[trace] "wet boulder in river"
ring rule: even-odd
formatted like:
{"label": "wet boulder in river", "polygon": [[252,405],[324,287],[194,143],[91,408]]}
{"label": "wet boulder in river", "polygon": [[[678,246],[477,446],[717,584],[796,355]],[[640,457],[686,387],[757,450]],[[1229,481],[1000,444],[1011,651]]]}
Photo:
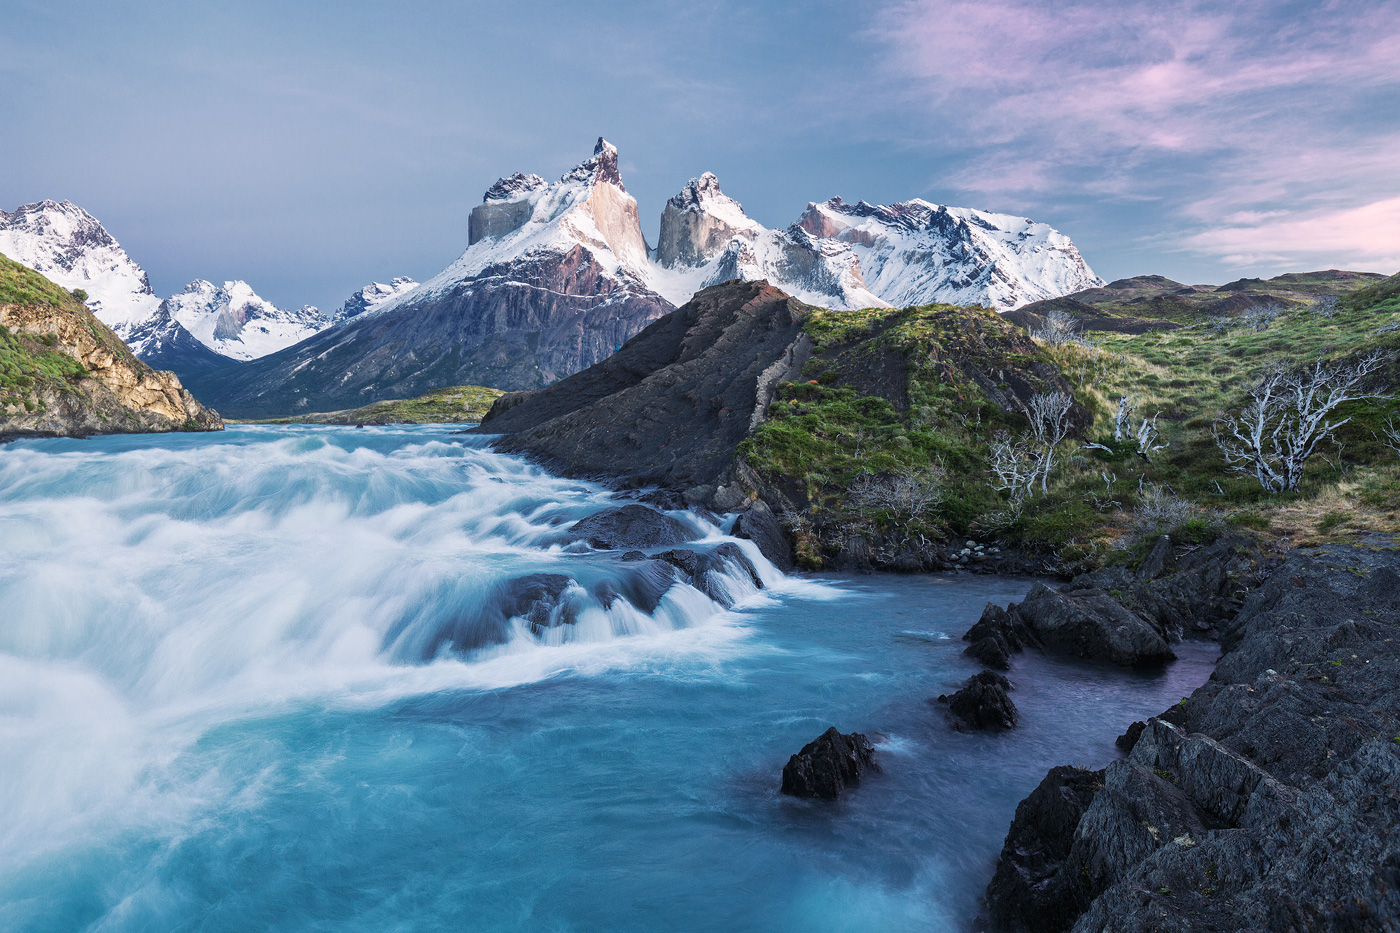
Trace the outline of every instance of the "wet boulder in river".
{"label": "wet boulder in river", "polygon": [[585,540],[591,547],[603,549],[670,547],[691,539],[693,535],[685,525],[676,519],[643,505],[630,504],[622,507],[607,509],[578,521],[569,530],[570,537],[576,540]]}
{"label": "wet boulder in river", "polygon": [[847,787],[859,783],[865,772],[881,770],[874,759],[874,748],[865,735],[858,733],[843,735],[834,727],[830,727],[825,733],[803,747],[799,753],[792,756],[783,770],[781,792],[793,796],[836,800]]}

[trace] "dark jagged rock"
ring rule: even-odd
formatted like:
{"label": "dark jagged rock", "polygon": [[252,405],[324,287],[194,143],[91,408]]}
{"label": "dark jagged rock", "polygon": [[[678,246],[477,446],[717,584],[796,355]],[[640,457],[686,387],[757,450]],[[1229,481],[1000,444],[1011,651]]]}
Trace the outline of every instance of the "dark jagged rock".
{"label": "dark jagged rock", "polygon": [[627,562],[632,562],[648,560],[650,558],[643,551],[637,550],[630,550],[621,555],[620,560]]}
{"label": "dark jagged rock", "polygon": [[534,455],[569,473],[607,475],[684,491],[697,487],[713,492],[732,463],[735,449],[761,419],[774,395],[776,379],[798,370],[806,358],[800,350],[801,318],[809,309],[764,282],[732,282],[702,290],[680,309],[656,321],[607,359],[542,391],[502,397],[483,420],[480,432],[506,435],[496,443],[503,450]]}
{"label": "dark jagged rock", "polygon": [[1136,721],[1129,726],[1126,731],[1115,740],[1115,745],[1126,755],[1131,753],[1146,726],[1146,721]]}
{"label": "dark jagged rock", "polygon": [[[1254,930],[1332,930],[1391,931],[1400,926],[1400,695],[1400,551],[1331,547],[1294,554],[1248,597],[1240,612],[1220,625],[1223,654],[1210,681],[1165,714],[1124,735],[1130,754],[1106,768],[1101,790],[1078,819],[1069,853],[1039,873],[1041,889],[1071,892],[1059,902],[1073,905],[1068,921],[1032,929],[1201,931]],[[995,930],[1018,930],[1017,891],[992,884],[987,895]],[[1009,838],[996,877],[1014,875],[1017,856]]]}
{"label": "dark jagged rock", "polygon": [[791,572],[795,566],[792,557],[792,544],[769,506],[761,500],[757,500],[736,518],[732,530],[733,536],[753,541],[767,560],[783,572]]}
{"label": "dark jagged rock", "polygon": [[687,549],[672,549],[656,555],[656,559],[676,568],[681,578],[713,600],[728,608],[733,605],[733,599],[726,588],[714,575],[728,573],[732,566],[747,575],[756,588],[760,588],[764,585],[753,564],[738,546],[731,542],[726,542],[703,554]]}
{"label": "dark jagged rock", "polygon": [[1075,879],[1064,876],[1063,868],[1074,842],[1076,829],[1098,790],[1102,789],[1104,772],[1072,766],[1057,766],[1018,806],[987,894],[991,928],[1006,933],[1047,933],[1069,929],[1081,909]]}
{"label": "dark jagged rock", "polygon": [[970,678],[960,689],[950,696],[940,694],[938,701],[948,704],[948,710],[952,717],[954,727],[960,731],[967,729],[983,731],[1001,731],[1014,728],[1018,719],[1018,711],[1008,695],[1012,687],[1008,679],[992,671],[983,671]]}
{"label": "dark jagged rock", "polygon": [[1267,570],[1267,562],[1259,548],[1247,535],[1225,535],[1208,545],[1179,555],[1175,554],[1166,536],[1160,537],[1151,552],[1135,571],[1120,566],[1079,576],[1065,590],[1071,592],[1090,589],[1110,593],[1126,607],[1153,621],[1157,629],[1169,638],[1179,638],[1188,632],[1208,632],[1237,612],[1242,603],[1242,595],[1260,583]]}
{"label": "dark jagged rock", "polygon": [[994,604],[988,604],[978,622],[962,637],[972,643],[964,652],[990,667],[1005,670],[1010,668],[1010,655],[1028,646],[1039,647],[1039,642],[1035,635],[1013,608],[1003,608]]}
{"label": "dark jagged rock", "polygon": [[1162,634],[1144,617],[1126,608],[1108,594],[1093,590],[1063,593],[1041,585],[1035,588],[1015,610],[1047,651],[1129,667],[1155,666],[1176,658]]}
{"label": "dark jagged rock", "polygon": [[[497,599],[498,610],[507,618],[523,618],[536,630],[549,627],[556,609],[560,606],[562,594],[575,582],[565,574],[536,573],[506,581]],[[576,619],[572,614],[565,614],[556,620],[560,623],[572,624]]]}
{"label": "dark jagged rock", "polygon": [[836,799],[850,786],[858,783],[866,771],[880,771],[874,759],[874,748],[862,733],[842,734],[833,726],[814,741],[804,746],[799,753],[792,756],[783,770],[781,792],[792,796],[828,799]]}
{"label": "dark jagged rock", "polygon": [[681,543],[693,537],[685,525],[676,519],[643,505],[634,504],[602,511],[578,521],[569,530],[569,535],[575,539],[587,541],[593,548],[608,549],[665,547]]}

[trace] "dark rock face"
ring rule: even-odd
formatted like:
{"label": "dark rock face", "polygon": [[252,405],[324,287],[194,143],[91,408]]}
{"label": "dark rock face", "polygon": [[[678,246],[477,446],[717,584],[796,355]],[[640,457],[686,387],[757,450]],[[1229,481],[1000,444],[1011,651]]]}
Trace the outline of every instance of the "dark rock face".
{"label": "dark rock face", "polygon": [[939,702],[947,703],[955,728],[959,730],[1002,731],[1014,728],[1018,719],[1018,711],[1008,695],[1013,685],[1003,676],[991,671],[983,671],[969,679],[960,689],[950,696],[943,695],[938,698]]}
{"label": "dark rock face", "polygon": [[1062,869],[1070,853],[1079,822],[1103,784],[1104,772],[1069,766],[1054,767],[1030,795],[1019,804],[998,863],[996,873],[986,892],[992,928],[1007,933],[1034,933],[1067,930],[1081,910],[1074,879],[1063,876]]}
{"label": "dark rock face", "polygon": [[752,540],[766,559],[783,572],[793,571],[792,545],[773,512],[763,500],[758,500],[736,518],[731,532],[734,537]]}
{"label": "dark rock face", "polygon": [[575,474],[603,474],[678,489],[701,487],[713,491],[731,466],[735,449],[767,411],[779,373],[799,370],[804,358],[788,351],[799,340],[805,307],[765,283],[732,282],[700,291],[684,307],[656,321],[603,362],[537,393],[501,397],[483,421],[479,432],[506,435],[496,443],[500,449],[537,456],[559,470]]}
{"label": "dark rock face", "polygon": [[1207,546],[1178,556],[1167,537],[1162,537],[1137,569],[1118,567],[1081,575],[1056,591],[1044,586],[1034,588],[1025,601],[1002,609],[991,605],[963,638],[971,643],[965,653],[991,668],[1009,670],[1011,655],[1027,647],[1130,667],[1151,667],[1175,658],[1169,644],[1189,632],[1211,632],[1239,611],[1243,594],[1259,583],[1267,572],[1267,562],[1257,546],[1245,536],[1227,535]]}
{"label": "dark rock face", "polygon": [[1154,666],[1176,658],[1163,635],[1152,623],[1101,591],[1087,590],[1066,594],[1038,584],[1022,603],[1003,609],[989,605],[980,620],[963,637],[972,643],[965,652],[991,667],[1009,669],[1009,655],[1029,645],[1054,653],[1130,667]]}
{"label": "dark rock face", "polygon": [[[988,907],[997,929],[1152,930],[1333,930],[1388,931],[1400,929],[1400,797],[1400,631],[1400,552],[1334,547],[1295,553],[1248,597],[1241,612],[1221,625],[1223,655],[1212,678],[1183,703],[1139,729],[1127,758],[1112,764],[1103,772],[1103,786],[1078,820],[1068,854],[1039,873],[1043,889],[1069,891],[1059,902],[1073,906],[1065,923],[1036,925],[1006,886],[988,888]],[[1014,876],[1017,857],[1010,838],[996,877]]]}
{"label": "dark rock face", "polygon": [[1042,585],[1035,588],[1016,610],[1048,651],[1130,667],[1156,666],[1176,658],[1163,635],[1145,618],[1123,606],[1108,594],[1092,590],[1069,593],[1056,592]]}
{"label": "dark rock face", "polygon": [[600,512],[576,522],[569,530],[570,537],[586,541],[594,548],[608,549],[665,547],[682,543],[693,536],[683,523],[669,516],[643,505],[633,504]]}
{"label": "dark rock face", "polygon": [[764,586],[753,564],[739,547],[731,542],[726,542],[705,553],[684,549],[672,549],[656,555],[656,560],[676,569],[676,578],[688,583],[714,601],[727,608],[733,606],[734,600],[719,576],[736,570],[746,576],[755,587],[760,589]]}
{"label": "dark rock face", "polygon": [[874,748],[862,733],[843,735],[834,727],[830,727],[826,732],[792,756],[783,770],[781,792],[792,796],[837,799],[846,788],[858,783],[865,772],[881,770],[874,759]]}

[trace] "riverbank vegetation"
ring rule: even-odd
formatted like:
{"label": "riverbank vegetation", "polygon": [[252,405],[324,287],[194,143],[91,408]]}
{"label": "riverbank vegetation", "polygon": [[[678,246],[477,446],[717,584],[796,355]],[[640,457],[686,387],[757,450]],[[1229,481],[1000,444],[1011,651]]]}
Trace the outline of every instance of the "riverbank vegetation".
{"label": "riverbank vegetation", "polygon": [[[888,552],[969,537],[1054,555],[1064,569],[1081,569],[1131,557],[1159,533],[1190,543],[1231,527],[1299,544],[1350,541],[1400,528],[1400,296],[1400,279],[1283,276],[1285,291],[1219,307],[1217,313],[1188,317],[1189,302],[1150,308],[1158,322],[1151,328],[1084,330],[1082,319],[1065,310],[1030,320],[1031,334],[987,310],[938,307],[812,313],[804,325],[816,348],[800,379],[782,385],[767,421],[739,450],[741,458],[787,499],[800,553],[809,567],[830,565],[853,534]],[[1274,489],[1227,444],[1230,417],[1241,418],[1262,378],[1321,373],[1332,376],[1364,368],[1346,399],[1325,413],[1290,482]],[[1042,407],[1063,391],[1074,401],[1065,408],[1069,437],[1046,436]],[[1280,418],[1297,417],[1280,407],[1262,432],[1266,448]],[[1103,327],[1115,326],[1108,312],[1089,318]],[[1328,285],[1353,288],[1342,294],[1322,293]]]}

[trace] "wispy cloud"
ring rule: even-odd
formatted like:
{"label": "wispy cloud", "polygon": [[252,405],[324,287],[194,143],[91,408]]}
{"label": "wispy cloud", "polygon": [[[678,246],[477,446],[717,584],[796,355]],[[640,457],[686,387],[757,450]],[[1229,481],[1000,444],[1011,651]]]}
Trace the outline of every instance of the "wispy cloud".
{"label": "wispy cloud", "polygon": [[[1344,227],[1400,191],[1400,161],[1393,146],[1400,131],[1400,17],[1393,2],[1295,3],[1108,2],[1100,0],[1054,4],[1016,0],[928,0],[888,6],[876,20],[875,34],[889,47],[908,102],[933,109],[943,133],[965,137],[973,157],[952,182],[988,196],[1081,194],[1169,201],[1190,250],[1227,249],[1232,257],[1301,256],[1304,230],[1325,217],[1338,221],[1317,253],[1347,257],[1393,257],[1397,251],[1373,240],[1394,230],[1383,223]],[[1259,222],[1228,225],[1230,236],[1206,236],[1200,225],[1220,223],[1223,216],[1253,211]]]}

